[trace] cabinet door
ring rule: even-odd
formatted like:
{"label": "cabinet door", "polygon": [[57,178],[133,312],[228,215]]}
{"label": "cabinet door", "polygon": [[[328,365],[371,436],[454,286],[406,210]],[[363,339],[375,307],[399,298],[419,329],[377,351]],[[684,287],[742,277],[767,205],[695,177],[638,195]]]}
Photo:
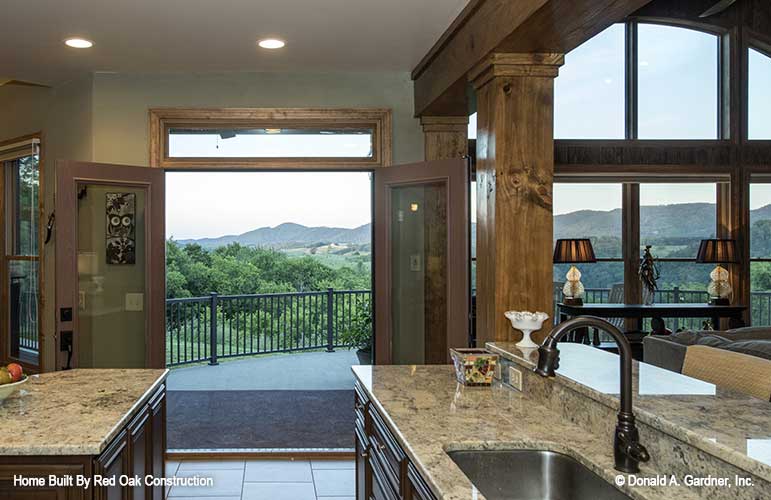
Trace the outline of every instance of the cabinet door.
{"label": "cabinet door", "polygon": [[411,463],[408,465],[408,483],[406,500],[435,500],[435,498],[423,479]]}
{"label": "cabinet door", "polygon": [[[151,472],[151,466],[149,453],[151,452],[151,440],[150,416],[147,409],[139,414],[129,426],[131,470],[131,476],[139,476],[143,478]],[[151,491],[143,484],[132,487],[132,500],[143,500],[151,498]]]}
{"label": "cabinet door", "polygon": [[130,461],[128,441],[129,439],[128,433],[124,430],[100,456],[95,460],[95,474],[103,476],[105,478],[114,478],[114,484],[94,489],[94,500],[128,500],[129,496],[129,492],[128,488],[122,488],[119,483],[120,476],[129,473],[130,465]]}
{"label": "cabinet door", "polygon": [[357,500],[367,500],[371,494],[371,471],[369,470],[368,457],[369,452],[366,438],[357,420],[356,427],[356,451],[356,496]]}
{"label": "cabinet door", "polygon": [[[151,403],[150,411],[151,415],[151,444],[152,442],[151,455],[152,460],[151,469],[152,477],[159,478],[164,477],[165,473],[166,428],[166,415],[165,388],[162,388],[159,394]],[[152,498],[155,500],[163,500],[164,489],[163,486],[157,486],[152,489]]]}

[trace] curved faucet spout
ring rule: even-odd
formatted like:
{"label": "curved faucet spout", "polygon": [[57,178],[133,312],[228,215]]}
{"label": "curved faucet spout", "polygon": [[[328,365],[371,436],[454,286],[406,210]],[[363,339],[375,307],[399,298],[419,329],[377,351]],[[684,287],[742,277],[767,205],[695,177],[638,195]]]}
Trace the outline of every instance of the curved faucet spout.
{"label": "curved faucet spout", "polygon": [[559,351],[556,344],[566,335],[579,328],[593,327],[606,332],[612,336],[618,346],[620,362],[620,407],[618,415],[618,422],[614,439],[614,453],[616,469],[626,472],[639,472],[639,462],[647,462],[649,458],[648,452],[639,442],[639,435],[635,423],[632,400],[632,351],[630,343],[623,333],[613,325],[601,318],[590,316],[583,316],[566,321],[554,327],[539,347],[539,358],[535,372],[544,377],[554,376],[559,366]]}

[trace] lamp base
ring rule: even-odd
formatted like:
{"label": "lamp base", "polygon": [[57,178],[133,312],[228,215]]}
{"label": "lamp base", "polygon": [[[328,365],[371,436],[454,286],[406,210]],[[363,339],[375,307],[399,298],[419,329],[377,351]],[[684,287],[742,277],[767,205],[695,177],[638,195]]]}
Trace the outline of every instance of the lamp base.
{"label": "lamp base", "polygon": [[709,303],[711,305],[726,306],[730,305],[730,300],[727,298],[710,298]]}
{"label": "lamp base", "polygon": [[583,299],[581,298],[565,298],[564,297],[563,302],[565,305],[578,306],[583,306]]}

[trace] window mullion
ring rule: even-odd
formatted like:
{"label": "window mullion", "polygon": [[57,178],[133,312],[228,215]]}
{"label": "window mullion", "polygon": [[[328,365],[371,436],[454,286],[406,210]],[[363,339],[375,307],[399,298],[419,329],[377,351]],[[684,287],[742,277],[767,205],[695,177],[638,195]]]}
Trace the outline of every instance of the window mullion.
{"label": "window mullion", "polygon": [[625,98],[626,124],[626,139],[633,140],[638,138],[638,25],[636,21],[628,21],[626,25],[625,48],[625,84],[626,94]]}

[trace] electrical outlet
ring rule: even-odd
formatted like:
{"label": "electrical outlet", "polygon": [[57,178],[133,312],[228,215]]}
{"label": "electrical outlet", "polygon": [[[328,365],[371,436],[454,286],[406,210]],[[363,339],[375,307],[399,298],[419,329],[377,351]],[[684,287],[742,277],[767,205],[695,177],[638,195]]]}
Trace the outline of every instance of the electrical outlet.
{"label": "electrical outlet", "polygon": [[144,293],[127,293],[125,296],[125,310],[132,312],[139,312],[143,311],[144,301]]}
{"label": "electrical outlet", "polygon": [[78,296],[78,302],[79,310],[81,311],[85,311],[86,309],[86,295],[85,291],[81,290],[80,289]]}
{"label": "electrical outlet", "polygon": [[523,377],[521,371],[513,367],[509,367],[509,384],[518,391],[522,392],[523,388]]}

